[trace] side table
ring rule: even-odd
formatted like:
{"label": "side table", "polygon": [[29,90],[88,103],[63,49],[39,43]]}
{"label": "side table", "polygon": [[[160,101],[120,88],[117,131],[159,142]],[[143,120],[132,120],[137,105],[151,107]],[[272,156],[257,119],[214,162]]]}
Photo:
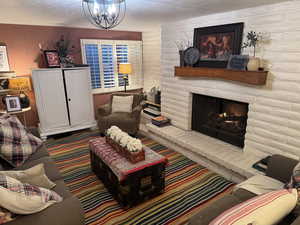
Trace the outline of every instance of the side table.
{"label": "side table", "polygon": [[28,108],[24,108],[20,111],[8,112],[5,110],[1,110],[0,113],[5,114],[5,113],[8,114],[12,115],[17,114],[22,114],[23,116],[23,122],[25,127],[27,127],[26,115],[26,111],[27,112],[31,110],[31,107],[26,107]]}

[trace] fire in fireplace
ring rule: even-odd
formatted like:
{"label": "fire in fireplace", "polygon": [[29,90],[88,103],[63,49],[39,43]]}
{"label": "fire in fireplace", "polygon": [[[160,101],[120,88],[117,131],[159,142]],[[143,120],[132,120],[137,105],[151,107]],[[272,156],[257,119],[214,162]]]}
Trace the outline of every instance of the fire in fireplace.
{"label": "fire in fireplace", "polygon": [[242,148],[244,147],[244,143],[247,123],[248,105],[249,104],[240,102],[219,98],[197,94],[193,94],[192,117],[192,130],[194,130],[219,139]]}

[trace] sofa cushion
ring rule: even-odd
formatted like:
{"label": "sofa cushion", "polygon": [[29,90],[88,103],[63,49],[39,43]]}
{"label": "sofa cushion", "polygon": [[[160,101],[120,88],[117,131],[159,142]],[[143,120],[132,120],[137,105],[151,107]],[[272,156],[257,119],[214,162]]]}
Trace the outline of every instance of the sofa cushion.
{"label": "sofa cushion", "polygon": [[19,166],[23,164],[37,149],[42,143],[42,141],[27,131],[17,117],[4,115],[0,117],[0,151],[1,157],[8,161],[14,166]]}
{"label": "sofa cushion", "polygon": [[32,167],[41,163],[45,164],[44,165],[46,176],[52,181],[54,181],[62,179],[62,176],[61,176],[59,171],[55,164],[55,162],[49,157],[44,157],[39,159],[26,162],[26,163],[19,167],[13,170],[24,170]]}
{"label": "sofa cushion", "polygon": [[31,168],[25,170],[19,171],[14,170],[10,171],[0,171],[0,175],[3,175],[11,177],[16,179],[23,183],[27,183],[32,185],[36,185],[40,187],[51,189],[51,188],[55,187],[56,184],[54,183],[46,176],[44,168],[44,164],[41,163]]}
{"label": "sofa cushion", "polygon": [[241,202],[242,200],[242,202],[254,197],[257,196],[257,195],[244,189],[236,189],[238,190],[234,190],[232,193],[232,195],[236,196]]}
{"label": "sofa cushion", "polygon": [[3,175],[0,175],[0,205],[12,212],[18,214],[30,214],[38,212],[44,209],[57,202],[61,202],[62,198],[56,193],[50,190],[33,185],[23,183],[11,177]]}
{"label": "sofa cushion", "polygon": [[276,190],[283,189],[285,184],[273,178],[262,175],[256,175],[240,183],[235,186],[234,190],[240,189],[244,189],[257,195],[259,195],[272,191]]}
{"label": "sofa cushion", "polygon": [[1,207],[0,208],[0,224],[3,224],[11,221],[15,219],[16,219],[17,215],[12,213],[6,209]]}
{"label": "sofa cushion", "polygon": [[268,176],[278,180],[284,183],[285,183],[289,182],[293,172],[294,167],[297,165],[298,161],[281,155],[274,155],[269,159],[268,164],[267,170],[266,172],[266,176]]}
{"label": "sofa cushion", "polygon": [[236,197],[232,195],[227,195],[223,197],[214,202],[210,203],[210,205],[202,210],[200,213],[198,213],[191,218],[189,222],[189,225],[206,225],[226,210],[242,202]]}
{"label": "sofa cushion", "polygon": [[65,199],[73,196],[72,195],[71,193],[65,184],[63,180],[56,180],[55,183],[56,185],[52,190],[58,194]]}
{"label": "sofa cushion", "polygon": [[0,160],[1,170],[9,170],[15,168],[15,166],[10,162],[0,155]]}
{"label": "sofa cushion", "polygon": [[42,157],[46,157],[49,156],[48,150],[47,149],[45,145],[43,143],[37,150],[37,151],[30,156],[27,160],[26,162],[42,158]]}
{"label": "sofa cushion", "polygon": [[122,127],[122,125],[134,124],[136,122],[135,118],[131,117],[130,118],[130,114],[125,112],[117,112],[101,118],[101,122],[109,121],[107,122],[111,125],[109,127],[113,125],[115,125],[119,127]]}
{"label": "sofa cushion", "polygon": [[84,216],[83,218],[84,213],[82,208],[78,199],[73,197],[69,198],[63,200],[63,201],[53,205],[42,211],[31,215],[20,216],[15,220],[6,225],[81,225],[85,224],[84,221]]}
{"label": "sofa cushion", "polygon": [[112,99],[112,113],[119,112],[124,112],[131,113],[132,111],[133,100],[133,96],[118,96],[114,95]]}
{"label": "sofa cushion", "polygon": [[[281,189],[283,190],[274,191],[252,198],[229,209],[213,220],[209,225],[227,225],[250,224],[259,224],[270,225],[278,223],[280,220],[290,213],[295,206],[298,198],[298,194],[296,189],[293,189],[290,191],[286,189]],[[271,216],[265,216],[267,215],[273,215]]]}

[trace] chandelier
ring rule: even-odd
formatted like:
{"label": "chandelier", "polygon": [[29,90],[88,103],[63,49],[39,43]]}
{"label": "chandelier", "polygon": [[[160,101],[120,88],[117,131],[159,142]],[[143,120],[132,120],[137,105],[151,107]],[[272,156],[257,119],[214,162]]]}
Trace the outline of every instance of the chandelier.
{"label": "chandelier", "polygon": [[83,0],[82,5],[84,13],[88,18],[92,24],[103,29],[110,29],[118,25],[123,19],[125,15],[126,7],[126,5],[125,0]]}

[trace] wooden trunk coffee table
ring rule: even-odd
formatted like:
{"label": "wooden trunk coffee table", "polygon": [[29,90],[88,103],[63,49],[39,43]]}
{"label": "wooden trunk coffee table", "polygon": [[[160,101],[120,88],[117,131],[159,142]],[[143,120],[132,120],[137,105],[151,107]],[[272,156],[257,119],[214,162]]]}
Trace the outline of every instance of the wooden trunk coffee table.
{"label": "wooden trunk coffee table", "polygon": [[91,167],[93,171],[104,184],[108,190],[123,207],[131,207],[145,200],[160,194],[164,192],[165,182],[165,169],[167,162],[166,157],[160,155],[147,147],[144,147],[145,153],[145,160],[134,164],[130,163],[127,159],[117,153],[111,146],[106,143],[105,138],[97,138],[90,141],[90,145]]}

